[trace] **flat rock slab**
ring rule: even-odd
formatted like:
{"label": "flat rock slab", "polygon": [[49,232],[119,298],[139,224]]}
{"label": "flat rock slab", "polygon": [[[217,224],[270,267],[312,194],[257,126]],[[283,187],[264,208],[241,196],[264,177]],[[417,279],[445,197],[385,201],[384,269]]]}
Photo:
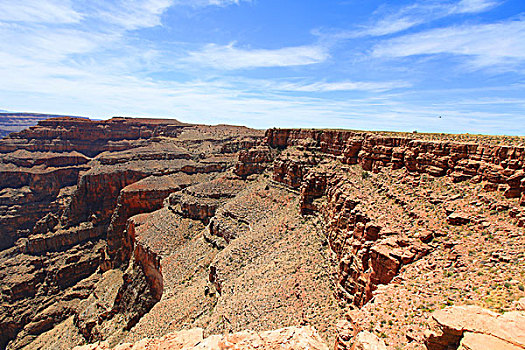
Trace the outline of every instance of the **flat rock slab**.
{"label": "flat rock slab", "polygon": [[278,349],[297,350],[301,349],[320,350],[328,350],[328,346],[323,342],[314,328],[308,326],[306,327],[292,327],[284,328],[272,331],[261,332],[247,331],[224,335],[213,335],[203,340],[203,329],[199,328],[190,330],[170,333],[159,339],[152,339],[146,338],[134,344],[127,343],[119,345],[114,348],[110,348],[106,342],[99,343],[76,347],[74,350],[152,350],[156,349],[185,350],[224,350],[229,349],[233,350],[238,349]]}
{"label": "flat rock slab", "polygon": [[[476,306],[454,306],[435,312],[432,316],[434,323],[432,331],[428,334],[427,341],[427,348],[430,350],[437,350],[448,349],[449,346],[457,346],[461,342],[462,349],[525,349],[525,311],[506,312],[504,316]],[[495,343],[494,347],[475,347],[484,345],[484,340],[490,343]]]}

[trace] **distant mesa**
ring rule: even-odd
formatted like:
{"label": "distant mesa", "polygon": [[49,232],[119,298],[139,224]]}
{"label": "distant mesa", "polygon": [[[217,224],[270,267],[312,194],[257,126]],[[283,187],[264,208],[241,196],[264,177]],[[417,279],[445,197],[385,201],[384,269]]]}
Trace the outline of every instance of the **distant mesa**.
{"label": "distant mesa", "polygon": [[[35,126],[39,121],[51,118],[62,117],[66,117],[63,115],[43,114],[37,113],[24,113],[10,112],[6,110],[0,110],[0,138],[2,138],[13,132],[17,132],[27,128],[31,126]],[[74,117],[77,118],[83,118],[81,117]]]}

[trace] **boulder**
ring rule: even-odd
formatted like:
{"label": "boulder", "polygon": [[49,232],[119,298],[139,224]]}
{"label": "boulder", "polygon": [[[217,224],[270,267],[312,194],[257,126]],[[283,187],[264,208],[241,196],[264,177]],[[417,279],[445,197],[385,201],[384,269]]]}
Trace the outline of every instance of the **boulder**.
{"label": "boulder", "polygon": [[504,316],[476,306],[452,306],[436,312],[432,316],[431,325],[431,329],[426,335],[425,343],[428,350],[464,349],[507,349],[511,350],[516,349],[525,349],[525,311],[506,312]]}
{"label": "boulder", "polygon": [[464,213],[454,212],[448,216],[447,219],[447,223],[451,225],[458,226],[464,225],[470,222],[470,218]]}
{"label": "boulder", "polygon": [[383,340],[379,338],[375,335],[367,331],[362,331],[356,336],[354,344],[351,350],[387,350],[386,345]]}

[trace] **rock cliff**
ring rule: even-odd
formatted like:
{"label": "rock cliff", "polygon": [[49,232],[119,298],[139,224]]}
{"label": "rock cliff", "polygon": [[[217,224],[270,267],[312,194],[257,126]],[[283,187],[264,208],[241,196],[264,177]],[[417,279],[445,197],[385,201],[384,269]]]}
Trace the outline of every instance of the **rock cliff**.
{"label": "rock cliff", "polygon": [[298,129],[269,129],[266,136],[270,147],[285,148],[289,146],[305,144],[308,149],[315,150],[335,157],[345,164],[360,164],[364,170],[378,172],[380,168],[388,167],[394,169],[404,168],[411,172],[426,173],[435,176],[450,176],[456,181],[463,181],[469,179],[476,181],[485,181],[488,189],[497,189],[504,192],[506,198],[519,198],[525,191],[525,173],[523,169],[525,161],[525,146],[496,145],[490,144],[485,145],[472,142],[468,142],[425,140],[409,137],[394,137],[369,133],[345,131],[304,130]]}
{"label": "rock cliff", "polygon": [[[470,318],[460,325],[450,323],[449,305],[475,304],[463,309],[485,325],[506,321],[519,308],[518,299],[523,296],[525,201],[525,149],[522,138],[503,140],[492,137],[328,130],[272,129],[263,132],[242,127],[193,125],[171,120],[113,118],[105,121],[54,117],[0,141],[0,349],[70,349],[78,345],[87,349],[196,348],[290,348],[383,349],[387,348],[430,349],[453,348],[474,349],[485,342],[524,348],[518,339],[475,328]],[[507,313],[501,317],[480,307]],[[522,328],[522,315],[511,320]]]}
{"label": "rock cliff", "polygon": [[[139,244],[135,246],[132,223],[127,222],[133,215],[159,210],[170,194],[213,177],[233,166],[243,145],[251,146],[262,134],[245,128],[222,126],[214,127],[187,125],[174,120],[134,119],[116,118],[104,121],[65,117],[44,120],[34,127],[12,134],[0,141],[0,186],[1,190],[0,273],[3,277],[0,316],[0,347],[19,348],[29,347],[39,337],[69,321],[73,331],[86,341],[92,341],[130,328],[161,298],[162,288],[159,260],[156,253]],[[113,295],[90,297],[96,290],[108,285],[107,278],[114,280]],[[223,153],[224,145],[240,142],[236,149]],[[120,279],[115,277],[116,267],[122,271]],[[186,141],[187,134],[195,142]]]}

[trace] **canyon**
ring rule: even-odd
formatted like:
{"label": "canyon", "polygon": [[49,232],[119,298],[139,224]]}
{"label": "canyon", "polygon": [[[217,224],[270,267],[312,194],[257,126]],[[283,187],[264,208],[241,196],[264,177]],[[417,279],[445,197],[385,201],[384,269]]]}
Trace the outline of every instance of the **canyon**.
{"label": "canyon", "polygon": [[307,349],[482,349],[489,343],[495,349],[525,349],[525,138],[513,137],[301,129],[256,130],[240,126],[190,124],[168,119],[114,118],[103,121],[61,116],[40,121],[37,125],[0,139],[0,349]]}
{"label": "canyon", "polygon": [[57,115],[46,114],[36,113],[23,113],[9,112],[4,110],[0,110],[0,139],[8,135],[13,132],[21,131],[29,127],[34,126],[40,121],[51,118],[63,117],[65,116]]}

